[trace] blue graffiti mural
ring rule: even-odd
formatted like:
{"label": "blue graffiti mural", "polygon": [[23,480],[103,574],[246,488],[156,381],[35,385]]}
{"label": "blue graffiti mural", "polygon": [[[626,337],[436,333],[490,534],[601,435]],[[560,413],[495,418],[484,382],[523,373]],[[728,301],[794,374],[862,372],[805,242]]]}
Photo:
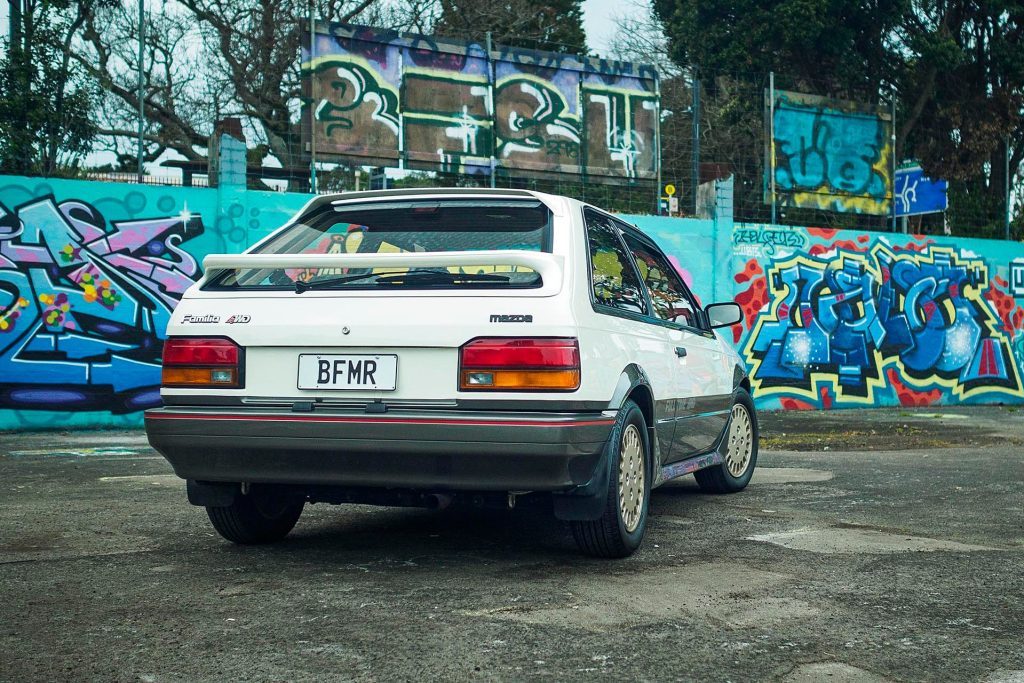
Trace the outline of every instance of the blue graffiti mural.
{"label": "blue graffiti mural", "polygon": [[11,209],[0,203],[0,408],[72,411],[103,410],[116,414],[136,411],[159,404],[159,367],[164,331],[175,303],[199,275],[198,261],[180,246],[205,231],[201,219],[184,211],[177,216],[109,222],[94,206],[78,200],[58,201],[47,195]]}
{"label": "blue graffiti mural", "polygon": [[892,194],[890,122],[877,112],[849,111],[853,106],[816,97],[777,91],[772,130],[775,157],[774,172],[778,201],[787,205],[857,213],[888,214]]}
{"label": "blue graffiti mural", "polygon": [[921,252],[909,251],[897,253],[880,242],[867,254],[839,248],[830,260],[799,254],[773,263],[767,272],[770,303],[761,313],[748,338],[745,349],[757,395],[777,394],[818,400],[822,386],[832,390],[837,402],[873,403],[873,390],[888,383],[882,371],[895,369],[895,381],[917,387],[951,389],[961,399],[983,392],[1018,397],[1024,395],[1009,339],[998,329],[999,321],[982,294],[988,285],[988,270],[983,260],[962,257],[951,248],[932,246]]}

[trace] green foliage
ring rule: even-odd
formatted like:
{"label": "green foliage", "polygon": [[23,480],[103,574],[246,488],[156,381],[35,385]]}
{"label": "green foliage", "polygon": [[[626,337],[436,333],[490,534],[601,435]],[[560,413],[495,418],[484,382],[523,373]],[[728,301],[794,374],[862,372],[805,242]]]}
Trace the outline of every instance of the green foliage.
{"label": "green foliage", "polygon": [[799,84],[806,86],[817,85],[818,92],[840,92],[870,84],[875,86],[890,74],[886,40],[909,5],[909,0],[721,0],[712,3],[695,0],[653,0],[654,9],[668,36],[671,57],[681,65],[697,64],[705,71],[760,75],[772,71],[788,74]]}
{"label": "green foliage", "polygon": [[78,171],[82,158],[90,149],[97,132],[93,108],[95,97],[93,86],[71,63],[69,53],[72,38],[81,25],[79,6],[67,0],[43,0],[36,3],[27,3],[27,10],[15,30],[15,41],[9,45],[0,63],[0,171],[19,174],[74,175]]}
{"label": "green foliage", "polygon": [[502,2],[488,2],[480,0],[441,0],[441,14],[433,30],[438,35],[483,42],[490,31],[494,45],[503,45],[556,52],[583,54],[587,51],[585,34],[582,22],[582,0],[506,0]]}
{"label": "green foliage", "polygon": [[[896,157],[919,159],[928,175],[951,181],[949,218],[954,234],[1001,235],[1005,205],[1006,160],[1015,179],[1024,164],[1024,0],[981,2],[958,0],[722,0],[711,3],[698,0],[653,0],[654,12],[666,31],[671,57],[681,66],[698,65],[707,94],[702,115],[708,133],[703,140],[702,159],[748,165],[750,155],[758,152],[741,138],[763,124],[763,95],[769,72],[775,71],[777,88],[887,105],[894,89],[897,98]],[[744,201],[745,187],[737,182],[737,201]],[[756,202],[753,184],[746,199]]]}

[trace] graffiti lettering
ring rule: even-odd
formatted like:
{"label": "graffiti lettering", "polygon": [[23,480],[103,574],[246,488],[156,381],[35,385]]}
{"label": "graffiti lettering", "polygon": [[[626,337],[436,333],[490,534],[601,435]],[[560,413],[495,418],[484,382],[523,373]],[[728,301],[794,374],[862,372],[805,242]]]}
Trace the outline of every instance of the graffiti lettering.
{"label": "graffiti lettering", "polygon": [[816,401],[823,386],[832,389],[836,403],[873,403],[873,390],[885,385],[887,378],[915,388],[952,390],[958,399],[985,393],[1024,397],[1009,339],[998,329],[998,320],[982,294],[988,283],[988,271],[984,261],[960,257],[953,249],[933,246],[921,252],[895,252],[879,242],[868,255],[839,249],[833,259],[827,260],[798,255],[773,263],[768,270],[770,304],[760,315],[744,347],[757,393],[795,396]]}
{"label": "graffiti lettering", "polygon": [[[533,77],[517,76],[499,82],[495,95],[497,111],[496,122],[497,145],[496,156],[508,165],[523,168],[556,169],[564,165],[575,167],[581,139],[579,117],[571,113],[569,104],[560,91],[544,81]],[[546,152],[548,158],[536,157],[539,152]],[[552,155],[553,150],[562,151],[560,155]]]}
{"label": "graffiti lettering", "polygon": [[1024,261],[1015,260],[1010,263],[1010,291],[1013,296],[1019,298],[1024,298]]}
{"label": "graffiti lettering", "polygon": [[778,92],[773,121],[776,191],[782,204],[858,213],[885,214],[889,211],[892,193],[890,120],[877,112],[857,111],[853,105],[795,93]]}
{"label": "graffiti lettering", "polygon": [[748,244],[763,245],[766,255],[773,255],[776,247],[784,247],[792,249],[799,249],[805,246],[806,238],[802,231],[790,229],[782,229],[766,227],[758,228],[749,228],[739,227],[734,230],[733,239],[734,244],[741,245]]}
{"label": "graffiti lettering", "polygon": [[179,245],[203,232],[202,219],[187,213],[172,217],[114,222],[109,227],[103,215],[90,204],[73,200],[57,203],[52,196],[31,201],[11,211],[0,205],[0,407],[20,409],[73,410],[107,410],[114,413],[132,412],[159,404],[159,368],[163,333],[177,300],[199,275],[198,263]]}

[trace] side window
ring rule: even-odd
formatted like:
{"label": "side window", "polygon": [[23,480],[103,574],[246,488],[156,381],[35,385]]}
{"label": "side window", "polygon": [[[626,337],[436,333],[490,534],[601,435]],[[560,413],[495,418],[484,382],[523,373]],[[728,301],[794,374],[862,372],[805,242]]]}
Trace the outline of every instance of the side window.
{"label": "side window", "polygon": [[587,210],[585,214],[592,269],[592,284],[595,301],[599,304],[635,313],[647,314],[646,306],[641,287],[631,264],[631,260],[622,247],[616,230],[611,219],[594,212]]}
{"label": "side window", "polygon": [[696,328],[700,327],[695,305],[691,298],[683,288],[678,275],[673,267],[664,256],[626,233],[624,239],[634,258],[639,272],[647,288],[656,316],[664,320],[670,321]]}

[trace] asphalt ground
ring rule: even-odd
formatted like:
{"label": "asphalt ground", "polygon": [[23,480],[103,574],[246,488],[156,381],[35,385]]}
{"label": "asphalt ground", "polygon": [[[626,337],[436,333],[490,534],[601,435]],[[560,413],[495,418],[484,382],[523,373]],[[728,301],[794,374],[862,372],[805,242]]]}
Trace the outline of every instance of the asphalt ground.
{"label": "asphalt ground", "polygon": [[845,411],[762,415],[765,448],[749,489],[731,496],[702,495],[690,477],[655,490],[645,544],[634,557],[616,562],[580,557],[565,526],[554,521],[546,501],[525,499],[513,510],[448,509],[443,511],[317,505],[308,508],[290,538],[274,546],[236,547],[218,538],[202,510],[186,504],[183,485],[138,432],[0,433],[0,680],[547,680],[858,681],[1024,681],[1024,492],[1024,413],[1000,407],[944,411]]}

